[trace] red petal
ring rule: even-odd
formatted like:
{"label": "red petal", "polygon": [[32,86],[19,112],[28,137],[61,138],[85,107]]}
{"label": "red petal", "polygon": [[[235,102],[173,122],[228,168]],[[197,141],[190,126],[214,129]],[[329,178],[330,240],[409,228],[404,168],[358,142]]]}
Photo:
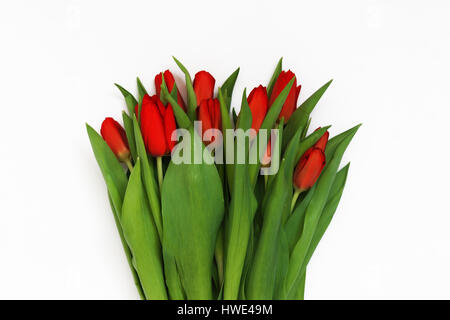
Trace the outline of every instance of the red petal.
{"label": "red petal", "polygon": [[203,71],[199,71],[195,76],[193,84],[195,94],[196,94],[197,101],[197,105],[200,106],[203,100],[213,98],[214,88],[215,84],[215,80],[209,72]]}
{"label": "red petal", "polygon": [[247,100],[252,114],[252,123],[251,127],[257,131],[258,131],[266,115],[268,107],[268,99],[267,92],[266,88],[261,85],[258,87],[253,89],[250,94]]}
{"label": "red petal", "polygon": [[119,160],[124,161],[128,158],[130,153],[126,135],[125,131],[121,125],[116,121],[112,118],[108,117],[103,121],[100,132],[103,138],[108,145],[114,153],[119,159]]}

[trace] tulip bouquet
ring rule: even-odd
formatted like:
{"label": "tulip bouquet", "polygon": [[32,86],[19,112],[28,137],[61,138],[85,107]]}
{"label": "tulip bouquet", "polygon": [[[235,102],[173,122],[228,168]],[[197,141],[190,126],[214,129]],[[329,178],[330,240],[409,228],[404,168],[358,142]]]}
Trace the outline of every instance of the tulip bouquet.
{"label": "tulip bouquet", "polygon": [[123,112],[123,126],[110,117],[104,120],[99,134],[87,124],[87,130],[94,153],[106,183],[108,196],[121,241],[141,299],[303,299],[308,262],[332,219],[342,195],[349,167],[348,163],[340,169],[341,158],[360,125],[329,139],[328,126],[321,127],[308,134],[311,113],[331,81],[322,86],[297,108],[297,102],[301,87],[292,71],[283,71],[281,59],[267,87],[261,85],[252,90],[248,96],[244,90],[238,115],[231,106],[232,94],[239,68],[215,91],[215,79],[206,71],[197,72],[193,80],[185,67],[175,59],[185,77],[186,95],[182,95],[170,71],[166,70],[155,77],[155,94],[151,95],[137,78],[138,99],[121,86],[116,85],[124,96],[127,110]]}

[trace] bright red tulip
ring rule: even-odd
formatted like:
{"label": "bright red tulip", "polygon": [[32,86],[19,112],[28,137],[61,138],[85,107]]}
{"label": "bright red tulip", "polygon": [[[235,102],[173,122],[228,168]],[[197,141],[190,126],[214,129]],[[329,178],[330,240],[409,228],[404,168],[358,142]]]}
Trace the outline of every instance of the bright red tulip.
{"label": "bright red tulip", "polygon": [[[321,149],[324,153],[326,145],[328,141],[329,136],[329,132],[327,130],[320,139],[315,143],[314,147],[317,148]],[[318,130],[322,127],[320,127],[315,130],[316,131]]]}
{"label": "bright red tulip", "polygon": [[297,190],[304,191],[312,187],[315,183],[319,177],[325,165],[326,161],[324,152],[318,148],[312,147],[305,152],[302,156],[299,162],[296,167],[293,178],[294,185]]}
{"label": "bright red tulip", "polygon": [[[155,76],[155,86],[157,95],[160,99],[161,88],[162,82],[162,75],[164,75],[164,79],[166,84],[169,91],[170,92],[172,91],[175,83],[175,80],[172,74],[169,70],[167,70],[163,72],[165,73],[160,73]],[[186,111],[184,102],[177,85],[177,102],[181,108],[185,111]]]}
{"label": "bright red tulip", "polygon": [[194,91],[196,95],[197,102],[197,106],[200,106],[203,101],[204,100],[213,98],[215,82],[215,80],[209,72],[205,71],[199,71],[195,76],[193,84]]}
{"label": "bright red tulip", "polygon": [[247,99],[252,115],[252,123],[251,127],[257,132],[261,126],[262,123],[266,115],[268,108],[268,99],[267,92],[266,88],[261,85],[253,89]]}
{"label": "bright red tulip", "polygon": [[176,126],[174,115],[172,108],[169,104],[166,108],[162,103],[157,95],[151,96],[145,95],[143,98],[141,112],[141,129],[144,142],[147,150],[152,156],[157,157],[165,155],[173,149],[175,142],[171,140],[171,135]]}
{"label": "bright red tulip", "polygon": [[103,122],[101,128],[101,134],[103,138],[114,153],[120,161],[125,162],[129,160],[130,154],[129,147],[125,131],[123,127],[116,121],[112,117],[107,117]]}
{"label": "bright red tulip", "polygon": [[202,122],[202,135],[209,129],[216,129],[221,130],[221,119],[220,104],[218,99],[207,99],[203,100],[197,110],[198,116],[198,120]]}
{"label": "bright red tulip", "polygon": [[[297,79],[295,79],[293,84],[285,101],[281,111],[278,118],[280,120],[284,117],[285,124],[289,119],[290,117],[295,110],[297,106],[297,102],[301,87],[301,85],[297,86]],[[287,71],[282,71],[278,77],[274,85],[270,98],[269,105],[271,106],[275,100],[281,92],[293,77],[295,77],[295,74],[289,70]]]}

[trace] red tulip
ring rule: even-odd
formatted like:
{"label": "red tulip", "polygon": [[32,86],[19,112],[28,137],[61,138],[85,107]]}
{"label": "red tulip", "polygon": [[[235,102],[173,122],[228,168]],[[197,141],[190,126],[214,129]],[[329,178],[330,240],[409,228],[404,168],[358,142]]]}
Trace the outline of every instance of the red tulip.
{"label": "red tulip", "polygon": [[214,92],[215,80],[209,72],[205,71],[199,71],[195,76],[193,84],[195,95],[196,93],[197,105],[200,106],[203,100],[212,99]]}
{"label": "red tulip", "polygon": [[324,152],[318,148],[312,147],[305,152],[302,156],[295,170],[293,180],[294,185],[297,190],[304,191],[312,187],[315,183],[319,177],[325,165],[326,161]]}
{"label": "red tulip", "polygon": [[[280,120],[284,117],[285,124],[287,122],[292,114],[296,110],[297,102],[301,87],[301,85],[297,86],[297,80],[295,79],[293,84],[285,101],[281,111],[278,118]],[[270,98],[269,105],[271,106],[275,100],[281,92],[293,77],[295,77],[295,74],[289,70],[287,71],[282,71],[278,77],[274,85]]]}
{"label": "red tulip", "polygon": [[[169,91],[170,92],[172,91],[175,83],[175,80],[172,74],[169,70],[167,70],[163,72],[165,73],[160,73],[155,76],[155,84],[157,96],[160,98],[161,89],[162,81],[162,75],[164,75],[164,79],[166,84]],[[185,111],[186,111],[184,102],[177,85],[177,102],[180,107]]]}
{"label": "red tulip", "polygon": [[175,144],[175,141],[171,141],[171,134],[176,128],[175,120],[172,108],[169,103],[166,109],[157,95],[151,96],[145,95],[143,98],[141,112],[141,129],[143,138],[147,151],[153,156],[157,157],[165,155],[172,150]]}
{"label": "red tulip", "polygon": [[[317,148],[321,149],[324,153],[326,145],[328,141],[329,136],[329,132],[327,130],[320,139],[315,143],[314,147]],[[322,127],[320,127],[315,130],[316,131],[318,130]]]}
{"label": "red tulip", "polygon": [[202,102],[197,110],[198,116],[198,120],[202,122],[202,136],[209,129],[216,129],[221,130],[221,121],[220,104],[218,99],[207,99],[202,101]]}
{"label": "red tulip", "polygon": [[101,128],[101,134],[103,138],[114,153],[120,161],[125,162],[129,160],[130,154],[129,147],[125,131],[121,125],[111,117],[107,117],[103,122]]}
{"label": "red tulip", "polygon": [[267,92],[266,88],[261,85],[253,89],[247,99],[252,115],[252,123],[251,127],[257,132],[261,126],[262,123],[266,115],[268,108],[268,99]]}

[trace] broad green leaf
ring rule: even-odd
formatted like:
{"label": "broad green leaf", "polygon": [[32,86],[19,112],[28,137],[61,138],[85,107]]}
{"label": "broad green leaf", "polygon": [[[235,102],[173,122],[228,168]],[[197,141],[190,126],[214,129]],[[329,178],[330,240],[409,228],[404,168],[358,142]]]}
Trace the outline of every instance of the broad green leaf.
{"label": "broad green leaf", "polygon": [[269,132],[273,128],[280,113],[284,103],[293,84],[295,79],[295,77],[291,79],[291,80],[281,92],[270,107],[263,122],[261,126],[257,137],[258,139],[258,143],[253,144],[250,150],[250,157],[252,157],[255,152],[258,156],[258,160],[257,164],[253,164],[249,166],[250,176],[251,181],[253,186],[254,186],[256,182],[259,169],[261,164],[259,160],[261,155],[266,151],[268,140],[271,136],[267,134],[266,140],[261,145],[263,149],[259,149],[259,142],[262,138],[262,133],[265,129]]}
{"label": "broad green leaf", "polygon": [[[235,164],[233,186],[227,228],[228,235],[227,239],[225,263],[224,300],[234,300],[238,299],[241,279],[254,216],[257,205],[256,199],[253,193],[248,174],[247,163],[242,164]],[[250,120],[249,125],[251,125],[251,110],[245,111],[248,106],[243,105],[244,110],[240,113],[247,116],[241,117],[241,123],[248,122],[248,112],[250,112]],[[244,98],[246,102],[245,90],[244,92]]]}
{"label": "broad green leaf", "polygon": [[88,134],[95,157],[105,180],[107,187],[109,193],[116,212],[121,212],[122,208],[122,203],[128,180],[124,170],[118,159],[100,135],[90,126],[86,124]]}
{"label": "broad green leaf", "polygon": [[302,231],[304,220],[306,208],[307,208],[315,191],[316,185],[314,185],[307,193],[306,195],[295,208],[287,221],[285,225],[286,234],[288,242],[290,253],[293,250],[295,245],[300,237]]}
{"label": "broad green leaf", "polygon": [[285,131],[285,139],[283,143],[283,151],[291,139],[294,135],[298,128],[306,128],[311,113],[318,102],[333,80],[330,80],[315,92],[306,100],[299,106],[291,116],[286,126]]}
{"label": "broad green leaf", "polygon": [[317,187],[305,213],[305,218],[303,230],[300,238],[295,246],[291,256],[291,261],[286,279],[286,285],[288,296],[292,296],[295,291],[295,284],[297,279],[301,277],[302,270],[307,254],[310,245],[313,237],[322,211],[325,205],[338,168],[343,155],[346,149],[356,132],[356,129],[352,134],[346,137],[337,147],[331,160],[326,166],[323,171],[317,182]]}
{"label": "broad green leaf", "polygon": [[167,300],[167,295],[164,278],[161,250],[158,233],[152,219],[142,182],[140,158],[139,157],[131,173],[123,203],[122,213],[120,218],[125,238],[132,252],[133,262],[139,276],[146,298],[152,300]]}
{"label": "broad green leaf", "polygon": [[[229,112],[221,88],[218,88],[218,96],[220,104],[221,118],[222,122],[223,142],[223,150],[224,157],[225,159],[228,151],[227,149],[228,139],[226,133],[228,129],[233,129],[231,121]],[[232,185],[234,170],[234,165],[226,163],[224,158],[225,166],[226,174],[228,181],[228,186],[231,194],[232,190]],[[230,145],[234,145],[234,143]]]}
{"label": "broad green leaf", "polygon": [[156,180],[154,164],[151,158],[148,158],[146,149],[144,143],[139,125],[135,115],[133,117],[133,123],[136,142],[137,155],[141,160],[143,179],[147,197],[149,202],[154,221],[159,235],[162,243],[163,230],[161,213],[160,194],[158,189],[158,185]]}
{"label": "broad green leaf", "polygon": [[194,121],[196,117],[195,111],[197,107],[197,102],[196,98],[191,77],[188,71],[180,61],[178,61],[174,56],[173,58],[174,60],[178,66],[182,71],[185,75],[186,88],[187,92],[187,96],[188,100],[187,105],[187,111],[190,121]]}
{"label": "broad green leaf", "polygon": [[240,68],[237,68],[226,80],[221,87],[224,101],[228,111],[230,110],[231,104],[231,100],[233,92],[234,87],[240,70]]}
{"label": "broad green leaf", "polygon": [[282,58],[281,57],[277,65],[269,83],[267,89],[268,97],[270,98],[273,88],[278,77],[282,70]]}
{"label": "broad green leaf", "polygon": [[130,92],[129,92],[121,86],[119,84],[115,83],[115,85],[121,92],[125,99],[127,107],[128,113],[130,116],[131,117],[134,113],[135,107],[138,103],[138,102]]}
{"label": "broad green leaf", "polygon": [[286,236],[283,226],[281,226],[280,231],[278,247],[277,252],[276,267],[275,284],[274,299],[281,300],[286,300],[286,291],[284,285],[284,281],[288,270],[289,264],[289,249]]}
{"label": "broad green leaf", "polygon": [[167,252],[167,250],[163,247],[164,270],[166,282],[167,287],[169,296],[171,300],[185,300],[186,298],[183,289],[178,269],[176,263],[175,258]]}
{"label": "broad green leaf", "polygon": [[280,239],[280,228],[283,215],[290,210],[290,201],[292,197],[292,176],[295,163],[295,157],[301,133],[300,129],[289,145],[280,166],[277,176],[269,186],[262,204],[263,212],[263,223],[256,249],[252,267],[249,275],[248,286],[246,292],[248,299],[272,299],[274,294],[276,277],[276,264],[267,262],[272,261],[276,261],[277,255],[277,250]]}
{"label": "broad green leaf", "polygon": [[132,261],[132,254],[130,249],[125,239],[122,228],[119,218],[119,216],[116,212],[110,195],[108,193],[108,196],[111,208],[113,212],[115,222],[119,235],[122,244],[127,260],[128,264],[132,274],[135,285],[138,291],[139,295],[142,300],[146,299],[140,280]]}
{"label": "broad green leaf", "polygon": [[[213,159],[208,159],[201,164],[189,163],[176,164],[171,162],[164,177],[162,196],[162,205],[164,232],[163,246],[175,259],[187,299],[213,299],[212,284],[212,272],[216,237],[224,215],[224,202],[220,177],[214,164],[206,164]],[[198,144],[204,152],[203,143],[191,127],[191,144]]]}
{"label": "broad green leaf", "polygon": [[133,121],[131,117],[126,114],[126,112],[122,112],[124,126],[129,146],[133,161],[135,162],[137,158],[136,144],[135,139]]}
{"label": "broad green leaf", "polygon": [[[310,245],[304,262],[301,269],[301,275],[296,281],[294,287],[301,287],[302,283],[304,280],[306,273],[306,269],[309,262],[316,248],[327,228],[336,210],[342,194],[344,187],[349,165],[347,165],[337,173],[329,194],[329,197],[320,217],[317,227]],[[288,297],[288,299],[300,299],[300,297],[303,297],[303,293],[298,290],[294,296]]]}

